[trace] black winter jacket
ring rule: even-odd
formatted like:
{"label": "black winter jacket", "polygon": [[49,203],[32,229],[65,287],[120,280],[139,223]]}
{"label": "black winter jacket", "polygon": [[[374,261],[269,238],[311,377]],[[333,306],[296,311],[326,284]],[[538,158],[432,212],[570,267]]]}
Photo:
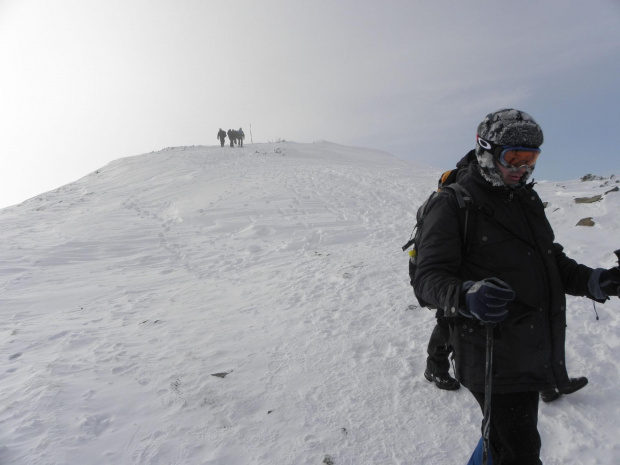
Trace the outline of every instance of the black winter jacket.
{"label": "black winter jacket", "polygon": [[442,309],[452,322],[451,344],[454,350],[456,374],[461,383],[474,392],[484,392],[486,329],[478,320],[460,315],[459,308],[465,308],[461,287],[464,282],[496,277],[508,283],[515,291],[516,299],[508,305],[509,315],[494,331],[493,392],[515,392],[541,390],[568,384],[565,363],[566,294],[592,297],[588,290],[588,282],[592,269],[567,257],[561,245],[554,243],[554,233],[546,217],[543,204],[531,184],[516,188],[496,187],[484,179],[475,160],[457,180],[470,194],[477,209],[469,213],[469,221],[475,221],[475,226],[470,227],[469,250],[464,250],[461,237],[463,226],[459,226],[459,212],[455,196],[447,192],[436,197],[436,202],[427,214],[418,251],[417,269],[414,284],[415,292],[432,305]]}

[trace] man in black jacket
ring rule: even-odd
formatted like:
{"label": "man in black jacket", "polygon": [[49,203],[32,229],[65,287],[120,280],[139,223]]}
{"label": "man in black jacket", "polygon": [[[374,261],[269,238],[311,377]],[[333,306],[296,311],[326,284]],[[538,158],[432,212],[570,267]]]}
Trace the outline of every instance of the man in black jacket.
{"label": "man in black jacket", "polygon": [[564,363],[565,358],[566,294],[585,296],[602,303],[610,296],[618,296],[620,269],[592,269],[565,256],[562,246],[554,242],[554,233],[546,217],[542,200],[527,181],[532,173],[543,142],[543,131],[531,116],[522,111],[507,109],[489,114],[478,127],[475,160],[459,175],[458,182],[470,195],[476,208],[469,217],[476,223],[466,251],[461,242],[458,207],[455,197],[448,192],[438,195],[426,216],[419,247],[414,287],[417,294],[444,313],[452,323],[451,345],[454,352],[456,377],[471,392],[483,409],[485,399],[486,325],[493,324],[493,364],[490,431],[490,447],[493,464],[538,465],[541,444],[537,426],[539,391],[573,389],[575,381],[568,378]]}
{"label": "man in black jacket", "polygon": [[218,132],[217,137],[220,141],[222,148],[224,145],[226,136],[226,132],[225,132],[220,128]]}

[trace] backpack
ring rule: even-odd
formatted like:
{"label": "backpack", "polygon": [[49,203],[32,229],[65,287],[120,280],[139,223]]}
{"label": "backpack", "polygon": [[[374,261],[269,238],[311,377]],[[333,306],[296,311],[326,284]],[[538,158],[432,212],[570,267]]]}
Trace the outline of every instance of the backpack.
{"label": "backpack", "polygon": [[[455,196],[459,209],[459,225],[461,229],[461,236],[463,247],[463,254],[468,253],[470,245],[468,241],[473,235],[473,229],[475,222],[470,219],[470,211],[475,211],[476,208],[472,198],[465,188],[457,183],[457,176],[460,171],[467,168],[468,162],[475,156],[472,151],[457,164],[457,168],[444,172],[438,181],[438,189],[430,194],[426,200],[419,208],[416,215],[416,223],[412,231],[410,239],[401,249],[405,251],[413,246],[412,250],[409,251],[409,263],[408,268],[411,286],[413,287],[417,266],[417,254],[420,244],[421,235],[425,218],[435,203],[435,199],[443,192],[450,193]],[[431,305],[416,294],[414,288],[414,294],[420,305],[421,306],[431,308]]]}

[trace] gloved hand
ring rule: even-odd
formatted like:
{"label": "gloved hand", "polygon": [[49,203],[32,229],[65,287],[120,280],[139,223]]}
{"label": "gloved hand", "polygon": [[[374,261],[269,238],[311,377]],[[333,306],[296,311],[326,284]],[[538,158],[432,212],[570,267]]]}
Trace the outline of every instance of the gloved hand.
{"label": "gloved hand", "polygon": [[600,275],[599,282],[600,290],[608,297],[620,297],[620,268],[616,267],[607,270],[603,270]]}
{"label": "gloved hand", "polygon": [[619,266],[614,267],[607,270],[600,268],[594,269],[589,279],[588,286],[589,291],[595,299],[603,302],[610,297],[620,297],[620,249],[615,251],[614,252],[618,260]]}
{"label": "gloved hand", "polygon": [[508,315],[508,311],[505,306],[515,298],[515,294],[511,287],[503,281],[497,278],[488,278],[473,283],[465,295],[467,311],[476,318],[485,323],[497,323],[503,321]]}

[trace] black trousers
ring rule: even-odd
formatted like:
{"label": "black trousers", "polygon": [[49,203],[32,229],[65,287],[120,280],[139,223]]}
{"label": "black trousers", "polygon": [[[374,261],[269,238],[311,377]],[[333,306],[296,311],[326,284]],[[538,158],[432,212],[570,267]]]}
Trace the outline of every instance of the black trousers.
{"label": "black trousers", "polygon": [[434,374],[448,374],[450,366],[449,358],[452,348],[449,343],[450,332],[449,325],[441,310],[437,310],[436,317],[436,324],[430,338],[427,349],[427,368]]}
{"label": "black trousers", "polygon": [[[537,428],[539,396],[539,391],[498,394],[492,394],[491,406],[490,447],[494,465],[542,465],[540,458],[541,440]],[[484,412],[484,393],[472,392],[472,393]]]}

